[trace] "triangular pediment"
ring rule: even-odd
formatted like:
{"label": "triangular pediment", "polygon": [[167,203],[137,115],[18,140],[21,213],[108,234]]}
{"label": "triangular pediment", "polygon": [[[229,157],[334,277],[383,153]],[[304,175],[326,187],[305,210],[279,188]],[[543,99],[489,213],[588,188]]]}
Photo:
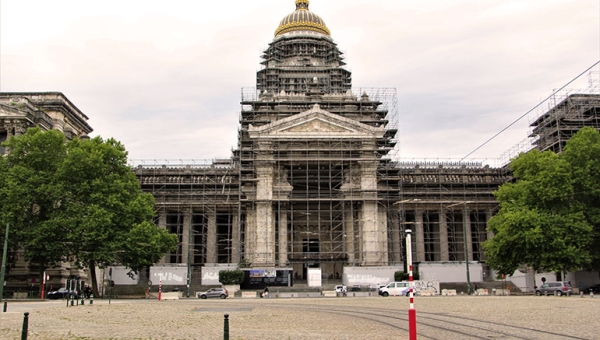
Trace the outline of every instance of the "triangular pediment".
{"label": "triangular pediment", "polygon": [[385,129],[373,127],[345,117],[323,110],[316,104],[312,109],[278,121],[263,126],[255,127],[251,125],[248,130],[251,138],[354,138],[372,138],[378,136],[383,135]]}
{"label": "triangular pediment", "polygon": [[333,122],[329,121],[323,117],[315,117],[309,120],[293,126],[279,130],[279,132],[287,132],[291,133],[298,132],[307,132],[311,133],[316,132],[333,132],[338,133],[351,132],[355,132],[354,129],[342,126]]}

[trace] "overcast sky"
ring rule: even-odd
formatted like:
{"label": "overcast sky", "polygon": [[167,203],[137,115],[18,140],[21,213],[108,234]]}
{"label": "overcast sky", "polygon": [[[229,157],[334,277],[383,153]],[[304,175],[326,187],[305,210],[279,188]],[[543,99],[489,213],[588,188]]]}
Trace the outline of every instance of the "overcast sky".
{"label": "overcast sky", "polygon": [[[241,88],[254,86],[261,53],[266,48],[282,18],[295,10],[295,0],[174,0],[170,1],[138,0],[1,0],[1,91],[61,91],[90,118],[89,123],[94,129],[93,136],[112,137],[124,143],[131,159],[204,159],[228,158],[236,146]],[[355,88],[370,87],[396,88],[398,96],[400,158],[460,159],[600,59],[600,0],[377,0],[310,0],[310,10],[322,17],[346,58]],[[541,112],[537,111],[470,157],[495,159],[526,137],[528,122]],[[587,76],[570,88],[587,87]]]}

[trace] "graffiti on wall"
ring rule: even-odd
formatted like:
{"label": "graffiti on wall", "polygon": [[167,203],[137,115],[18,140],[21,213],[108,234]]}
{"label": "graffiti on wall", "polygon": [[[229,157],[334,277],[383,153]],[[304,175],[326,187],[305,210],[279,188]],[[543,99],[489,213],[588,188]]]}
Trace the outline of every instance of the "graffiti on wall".
{"label": "graffiti on wall", "polygon": [[414,287],[414,291],[418,293],[422,290],[432,290],[436,293],[434,294],[439,294],[440,292],[440,286],[439,281],[427,280],[420,280],[418,281],[413,281]]}

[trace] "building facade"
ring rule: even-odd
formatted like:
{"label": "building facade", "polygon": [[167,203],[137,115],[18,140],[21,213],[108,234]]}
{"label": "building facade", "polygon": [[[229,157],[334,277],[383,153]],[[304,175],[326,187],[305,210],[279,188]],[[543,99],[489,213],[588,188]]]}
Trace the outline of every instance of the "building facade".
{"label": "building facade", "polygon": [[[309,0],[295,0],[296,9],[282,19],[262,57],[261,68],[257,73],[255,87],[242,89],[238,144],[230,157],[203,163],[138,165],[133,168],[143,190],[155,196],[158,215],[156,223],[179,237],[177,249],[164,257],[159,266],[189,266],[188,278],[198,284],[204,267],[235,266],[243,262],[255,268],[293,270],[295,279],[306,280],[310,268],[320,268],[323,278],[342,279],[349,272],[367,273],[370,268],[402,268],[406,256],[405,231],[412,230],[412,259],[425,278],[446,282],[465,282],[465,260],[474,266],[472,281],[477,282],[493,276],[486,266],[481,243],[493,236],[487,232],[487,223],[498,207],[493,192],[502,184],[513,180],[508,169],[471,161],[447,162],[408,162],[395,156],[398,128],[396,89],[386,88],[356,88],[340,51],[323,19],[309,10]],[[92,131],[85,116],[61,93],[0,93],[0,140],[23,133],[32,126],[63,131],[68,138],[85,136]],[[536,137],[535,148],[560,152],[568,139],[583,126],[600,127],[598,115],[599,94],[570,95],[532,123],[532,137]],[[16,282],[35,270],[22,263],[10,275]],[[62,278],[72,274],[66,266],[57,275]]]}
{"label": "building facade", "polygon": [[354,89],[350,70],[346,70],[343,56],[322,19],[309,10],[309,1],[296,0],[296,10],[283,18],[262,58],[262,68],[257,72],[256,87],[242,90],[238,146],[231,158],[202,165],[141,165],[134,169],[144,190],[154,195],[159,213],[158,224],[179,236],[180,248],[164,259],[164,263],[189,263],[195,268],[220,264],[246,262],[257,268],[292,268],[297,279],[305,279],[309,268],[320,268],[324,278],[340,278],[349,267],[403,266],[405,256],[404,235],[405,229],[414,229],[413,257],[417,263],[477,261],[485,263],[480,243],[487,239],[486,224],[497,205],[492,192],[509,177],[505,169],[493,168],[477,163],[403,163],[394,158],[397,134],[396,90],[387,88]]}

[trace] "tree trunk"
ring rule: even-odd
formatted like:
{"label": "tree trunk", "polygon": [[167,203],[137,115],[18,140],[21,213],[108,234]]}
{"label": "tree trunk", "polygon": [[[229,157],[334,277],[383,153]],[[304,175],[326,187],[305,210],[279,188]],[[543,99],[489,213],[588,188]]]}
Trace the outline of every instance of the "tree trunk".
{"label": "tree trunk", "polygon": [[95,297],[99,297],[100,295],[98,289],[96,273],[95,269],[95,262],[94,260],[90,260],[89,267],[89,273],[90,273],[89,277],[91,284],[92,289],[92,293]]}

